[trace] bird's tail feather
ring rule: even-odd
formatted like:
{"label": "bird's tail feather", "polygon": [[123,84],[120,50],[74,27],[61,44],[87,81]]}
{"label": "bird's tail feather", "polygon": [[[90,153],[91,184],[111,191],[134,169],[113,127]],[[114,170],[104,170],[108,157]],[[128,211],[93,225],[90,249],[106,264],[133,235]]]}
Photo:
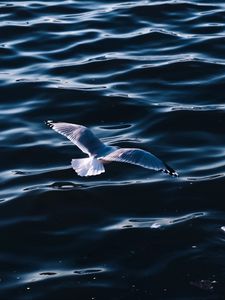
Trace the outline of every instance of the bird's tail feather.
{"label": "bird's tail feather", "polygon": [[96,158],[88,157],[89,158],[77,159],[72,159],[71,163],[72,167],[79,176],[89,176],[101,174],[101,173],[105,172],[105,170],[102,162]]}

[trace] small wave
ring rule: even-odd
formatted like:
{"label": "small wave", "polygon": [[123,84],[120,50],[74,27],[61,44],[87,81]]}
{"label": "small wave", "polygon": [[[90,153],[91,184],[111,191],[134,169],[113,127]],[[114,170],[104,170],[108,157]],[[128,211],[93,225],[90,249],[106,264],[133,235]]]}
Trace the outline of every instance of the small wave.
{"label": "small wave", "polygon": [[110,230],[114,230],[129,229],[144,228],[155,229],[167,227],[190,221],[194,219],[203,217],[207,215],[207,213],[205,212],[197,212],[193,213],[176,217],[172,217],[148,218],[137,218],[139,219],[132,218],[124,219],[120,222],[114,225],[109,226],[102,229],[107,231]]}
{"label": "small wave", "polygon": [[159,107],[159,111],[165,112],[174,111],[225,111],[225,106],[224,104],[220,104],[200,105],[193,105],[189,104],[183,105],[176,103],[168,103],[160,109],[160,105]]}
{"label": "small wave", "polygon": [[66,269],[60,270],[61,269],[53,270],[45,270],[37,272],[32,272],[25,275],[18,276],[20,277],[20,281],[27,284],[36,282],[40,281],[51,280],[55,278],[72,277],[72,276],[83,277],[88,276],[86,277],[95,276],[100,273],[105,273],[109,271],[109,269],[107,268],[97,267],[95,268],[88,268],[72,270],[64,270]]}
{"label": "small wave", "polygon": [[76,184],[69,182],[56,182],[58,183],[54,183],[47,185],[40,185],[28,187],[24,188],[24,191],[43,190],[56,190],[60,191],[73,190],[83,189],[85,187],[81,184]]}

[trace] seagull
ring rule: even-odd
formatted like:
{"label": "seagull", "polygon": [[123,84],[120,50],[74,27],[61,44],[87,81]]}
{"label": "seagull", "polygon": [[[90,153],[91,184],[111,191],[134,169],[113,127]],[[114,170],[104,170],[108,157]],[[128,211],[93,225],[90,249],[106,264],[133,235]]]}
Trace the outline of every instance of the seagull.
{"label": "seagull", "polygon": [[89,176],[98,175],[105,172],[104,163],[113,161],[127,163],[137,165],[145,168],[163,172],[168,174],[172,176],[178,176],[177,172],[175,171],[165,163],[161,160],[151,153],[141,149],[137,148],[122,148],[115,146],[111,146],[107,145],[100,141],[100,139],[95,136],[91,130],[86,127],[81,125],[68,123],[64,122],[60,122],[46,121],[45,123],[51,128],[60,134],[66,137],[73,143],[83,152],[89,156],[86,158],[76,159],[72,159],[71,163],[72,167],[79,176]]}

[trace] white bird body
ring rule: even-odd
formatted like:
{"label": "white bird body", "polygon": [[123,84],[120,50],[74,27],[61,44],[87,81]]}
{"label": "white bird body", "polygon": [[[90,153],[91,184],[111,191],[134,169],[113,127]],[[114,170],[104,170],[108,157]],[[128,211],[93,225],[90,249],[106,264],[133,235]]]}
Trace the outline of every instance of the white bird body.
{"label": "white bird body", "polygon": [[72,167],[78,175],[83,176],[89,176],[101,174],[105,171],[103,163],[108,161],[112,161],[123,162],[141,166],[148,169],[152,169],[157,171],[161,171],[167,173],[171,175],[177,176],[176,172],[166,164],[154,155],[144,150],[136,148],[122,148],[114,146],[110,146],[106,145],[99,140],[87,127],[81,125],[68,123],[60,122],[55,123],[51,121],[47,121],[46,124],[50,126],[54,130],[59,133],[65,136],[79,148],[90,157],[78,159],[72,159],[71,163]]}

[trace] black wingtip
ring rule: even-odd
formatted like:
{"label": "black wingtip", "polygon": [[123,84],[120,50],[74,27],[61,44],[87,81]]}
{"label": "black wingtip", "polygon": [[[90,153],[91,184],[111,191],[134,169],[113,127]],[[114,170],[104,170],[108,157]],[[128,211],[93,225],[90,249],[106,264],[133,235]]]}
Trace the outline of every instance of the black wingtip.
{"label": "black wingtip", "polygon": [[166,164],[165,163],[166,168],[167,169],[163,170],[163,172],[175,177],[178,177],[179,176],[177,172],[169,166]]}
{"label": "black wingtip", "polygon": [[51,129],[54,125],[52,120],[48,120],[43,122],[50,127]]}

